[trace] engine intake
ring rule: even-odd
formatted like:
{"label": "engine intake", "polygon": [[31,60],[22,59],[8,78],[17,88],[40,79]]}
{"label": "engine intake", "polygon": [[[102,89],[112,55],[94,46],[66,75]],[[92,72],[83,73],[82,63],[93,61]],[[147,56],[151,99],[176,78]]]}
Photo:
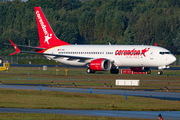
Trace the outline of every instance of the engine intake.
{"label": "engine intake", "polygon": [[150,67],[130,67],[131,70],[135,72],[146,72],[150,70]]}
{"label": "engine intake", "polygon": [[96,71],[107,71],[111,69],[111,63],[108,59],[102,58],[98,59],[96,59],[90,62],[89,66],[91,70]]}

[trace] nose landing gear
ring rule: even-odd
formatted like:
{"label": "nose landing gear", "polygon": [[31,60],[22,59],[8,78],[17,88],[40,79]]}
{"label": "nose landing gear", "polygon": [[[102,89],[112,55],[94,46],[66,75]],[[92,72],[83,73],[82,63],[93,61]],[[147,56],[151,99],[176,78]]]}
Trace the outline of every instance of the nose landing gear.
{"label": "nose landing gear", "polygon": [[158,75],[162,75],[163,73],[163,71],[161,69],[159,72],[158,70]]}
{"label": "nose landing gear", "polygon": [[3,64],[3,60],[0,56],[0,64]]}

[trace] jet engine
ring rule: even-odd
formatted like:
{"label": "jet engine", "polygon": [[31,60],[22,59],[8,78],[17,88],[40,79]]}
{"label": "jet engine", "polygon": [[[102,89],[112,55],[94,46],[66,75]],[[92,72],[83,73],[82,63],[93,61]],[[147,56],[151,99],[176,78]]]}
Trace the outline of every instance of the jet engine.
{"label": "jet engine", "polygon": [[111,61],[108,61],[110,60],[103,58],[99,58],[101,59],[96,59],[90,62],[89,67],[91,70],[96,71],[107,71],[111,69]]}
{"label": "jet engine", "polygon": [[150,67],[130,67],[131,70],[135,72],[146,72],[150,70]]}

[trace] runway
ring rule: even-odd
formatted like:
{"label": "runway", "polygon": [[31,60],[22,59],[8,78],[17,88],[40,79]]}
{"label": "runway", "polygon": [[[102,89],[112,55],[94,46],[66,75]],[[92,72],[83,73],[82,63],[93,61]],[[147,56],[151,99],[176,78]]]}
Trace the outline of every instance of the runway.
{"label": "runway", "polygon": [[[66,110],[60,109],[62,110],[54,109],[29,109],[11,108],[0,108],[0,113],[37,113],[60,114],[79,115],[98,116],[120,117],[140,118],[158,119],[158,114],[160,113],[162,114],[164,119],[173,119],[178,120],[180,117],[180,111],[120,111],[100,110]],[[131,96],[148,97],[160,99],[176,100],[180,100],[180,93],[163,92],[143,91],[139,91],[119,90],[110,90],[92,89],[92,93],[95,94],[108,94],[119,95],[123,95],[127,94],[127,96]],[[90,91],[89,89],[75,88],[70,88],[52,87],[42,86],[42,90],[57,91],[72,92],[85,93],[89,93],[90,95]],[[39,90],[40,90],[40,86],[36,86],[20,85],[2,85],[1,83],[0,88],[17,89]]]}
{"label": "runway", "polygon": [[101,110],[68,110],[46,109],[30,109],[12,108],[0,108],[0,113],[40,113],[57,114],[62,114],[75,115],[79,115],[96,116],[100,116],[117,117],[122,117],[137,118],[141,118],[156,119],[158,118],[158,114],[161,113],[164,119],[168,119],[179,120],[180,116],[180,112],[178,111],[119,111]]}

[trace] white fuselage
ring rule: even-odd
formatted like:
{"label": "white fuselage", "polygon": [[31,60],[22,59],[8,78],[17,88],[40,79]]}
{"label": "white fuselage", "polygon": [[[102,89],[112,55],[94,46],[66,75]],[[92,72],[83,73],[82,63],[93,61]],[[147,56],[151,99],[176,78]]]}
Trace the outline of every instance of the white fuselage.
{"label": "white fuselage", "polygon": [[138,45],[63,45],[65,46],[60,46],[48,49],[43,53],[55,54],[71,56],[83,57],[85,59],[70,59],[69,57],[65,57],[45,56],[48,58],[64,64],[79,66],[81,66],[85,65],[95,59],[101,58],[105,58],[113,62],[114,65],[118,67],[125,67],[123,66],[130,67],[159,67],[168,65],[174,62],[176,59],[167,49],[160,47],[156,46]]}

